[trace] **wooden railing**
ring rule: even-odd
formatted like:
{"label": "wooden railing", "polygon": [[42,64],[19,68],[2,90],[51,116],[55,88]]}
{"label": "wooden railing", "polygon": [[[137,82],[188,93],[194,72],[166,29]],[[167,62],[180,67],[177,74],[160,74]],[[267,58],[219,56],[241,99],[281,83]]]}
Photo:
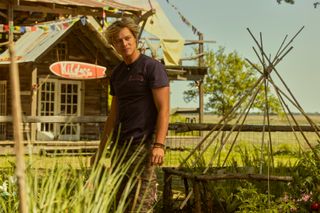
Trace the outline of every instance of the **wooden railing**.
{"label": "wooden railing", "polygon": [[[26,123],[105,123],[107,116],[23,116],[23,122]],[[320,131],[320,126],[300,125],[301,126],[278,125],[262,126],[264,125],[251,125],[246,124],[242,125],[237,125],[232,131],[253,132],[257,132],[268,131],[273,132],[277,131],[282,132],[298,131],[311,132]],[[231,124],[224,125],[220,124],[204,123],[169,123],[169,130],[174,130],[177,132],[200,131],[209,131],[213,129],[218,129],[222,128],[221,131],[229,131],[235,126]],[[12,116],[0,116],[0,123],[12,123]]]}

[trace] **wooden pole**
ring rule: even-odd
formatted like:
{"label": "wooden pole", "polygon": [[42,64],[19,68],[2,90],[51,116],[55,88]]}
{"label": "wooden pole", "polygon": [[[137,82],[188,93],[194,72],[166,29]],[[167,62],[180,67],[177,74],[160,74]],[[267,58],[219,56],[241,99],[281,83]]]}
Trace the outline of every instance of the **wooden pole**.
{"label": "wooden pole", "polygon": [[12,95],[12,108],[13,124],[15,145],[16,163],[16,169],[15,173],[17,177],[18,182],[19,204],[19,213],[27,213],[27,202],[25,178],[25,170],[24,153],[24,149],[22,131],[21,127],[22,125],[22,118],[21,105],[20,94],[19,75],[18,66],[15,59],[14,40],[13,33],[14,29],[13,16],[13,6],[11,1],[9,4],[9,48],[10,57],[11,61],[10,66],[10,76]]}
{"label": "wooden pole", "polygon": [[[37,106],[37,69],[35,66],[32,71],[32,77],[31,94],[31,116],[36,116]],[[32,123],[31,126],[31,143],[34,143],[36,139],[36,123]]]}
{"label": "wooden pole", "polygon": [[203,212],[201,210],[201,199],[200,186],[200,182],[196,180],[194,180],[193,183],[194,199],[195,204],[194,211],[195,213],[199,213]]}
{"label": "wooden pole", "polygon": [[164,180],[163,197],[163,212],[170,212],[170,211],[172,208],[172,175],[169,174],[164,171]]}
{"label": "wooden pole", "polygon": [[[203,79],[202,79],[198,81],[199,95],[199,122],[200,124],[204,122],[204,92],[203,83]],[[199,56],[199,64],[198,62],[199,67],[203,67],[204,65],[204,55],[203,55],[204,51],[204,45],[203,43],[199,43],[199,54],[202,55],[200,58]],[[200,41],[204,39],[203,34],[201,33],[199,33],[199,39]],[[204,133],[200,132],[200,136],[203,136],[203,134]]]}

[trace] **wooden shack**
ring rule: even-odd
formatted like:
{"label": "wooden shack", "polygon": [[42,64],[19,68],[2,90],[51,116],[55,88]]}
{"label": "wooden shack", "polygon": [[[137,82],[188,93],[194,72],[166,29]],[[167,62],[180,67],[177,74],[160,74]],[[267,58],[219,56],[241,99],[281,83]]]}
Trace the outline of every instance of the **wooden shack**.
{"label": "wooden shack", "polygon": [[[73,61],[84,62],[101,65],[107,67],[107,72],[111,70],[115,65],[119,63],[120,59],[106,40],[94,25],[92,20],[90,21],[86,20],[70,20],[45,24],[49,27],[55,26],[56,30],[42,30],[43,26],[35,31],[25,33],[16,43],[17,62],[19,63],[20,84],[21,92],[21,100],[23,115],[28,116],[75,116],[106,115],[107,111],[106,89],[107,87],[106,79],[98,80],[72,80],[64,79],[54,75],[50,72],[49,67],[52,63],[59,61]],[[37,123],[35,130],[30,127],[36,136],[36,140],[75,140],[97,138],[100,130],[100,126],[95,124],[89,124],[69,123]],[[9,59],[8,50],[0,56],[0,83],[1,111],[5,114],[7,110],[11,108],[11,96],[9,76]],[[8,138],[12,138],[12,130],[11,125],[2,125],[0,135]]]}

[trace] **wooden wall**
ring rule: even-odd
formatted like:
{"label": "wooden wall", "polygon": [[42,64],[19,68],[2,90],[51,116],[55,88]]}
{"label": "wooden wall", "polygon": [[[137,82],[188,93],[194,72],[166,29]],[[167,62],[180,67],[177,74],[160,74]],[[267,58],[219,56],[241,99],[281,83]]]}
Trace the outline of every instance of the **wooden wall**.
{"label": "wooden wall", "polygon": [[[83,36],[76,31],[71,33],[61,40],[60,42],[67,44],[67,58],[58,58],[56,49],[52,48],[46,52],[34,63],[22,64],[19,65],[20,81],[21,97],[22,111],[24,115],[31,115],[31,99],[32,77],[32,72],[36,66],[37,70],[37,77],[47,77],[49,74],[49,78],[62,79],[52,74],[49,69],[50,64],[58,60],[66,60],[79,61],[98,64],[106,66],[108,63],[99,50],[93,45],[90,46],[90,40],[85,37],[80,38],[79,36]],[[106,79],[102,80],[83,80],[82,106],[81,116],[93,115],[106,116],[108,110],[107,108],[108,104],[107,102],[108,84]],[[103,128],[103,124],[81,124],[81,139],[98,139],[100,132]],[[9,76],[9,66],[2,66],[0,69],[0,80],[8,80],[8,86],[7,99],[8,107],[8,114],[11,115],[11,96]],[[8,139],[12,139],[12,125],[8,123]]]}

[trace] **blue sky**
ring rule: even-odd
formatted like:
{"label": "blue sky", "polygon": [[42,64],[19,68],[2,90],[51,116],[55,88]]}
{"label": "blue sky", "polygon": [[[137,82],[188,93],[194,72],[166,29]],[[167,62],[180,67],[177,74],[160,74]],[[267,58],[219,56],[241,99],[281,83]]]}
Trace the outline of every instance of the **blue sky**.
{"label": "blue sky", "polygon": [[[318,93],[320,93],[320,70],[319,66],[320,60],[320,7],[316,9],[313,6],[314,0],[296,0],[295,5],[285,4],[277,4],[276,0],[169,0],[170,3],[174,4],[185,17],[200,31],[204,34],[206,40],[215,40],[215,44],[206,45],[209,49],[217,50],[219,46],[225,46],[227,53],[236,50],[242,57],[246,57],[257,64],[258,60],[252,49],[254,42],[246,29],[248,27],[257,37],[261,31],[263,38],[265,51],[273,57],[287,33],[290,39],[303,25],[305,28],[292,44],[294,48],[277,67],[277,69],[296,98],[300,103],[306,112],[320,112],[320,99]],[[173,24],[186,39],[197,39],[190,28],[183,23],[174,9],[168,4],[166,0],[158,0],[163,9]],[[172,90],[171,107],[196,107],[199,103],[185,103],[183,100],[183,90],[187,89],[187,82],[175,82],[171,84]]]}

